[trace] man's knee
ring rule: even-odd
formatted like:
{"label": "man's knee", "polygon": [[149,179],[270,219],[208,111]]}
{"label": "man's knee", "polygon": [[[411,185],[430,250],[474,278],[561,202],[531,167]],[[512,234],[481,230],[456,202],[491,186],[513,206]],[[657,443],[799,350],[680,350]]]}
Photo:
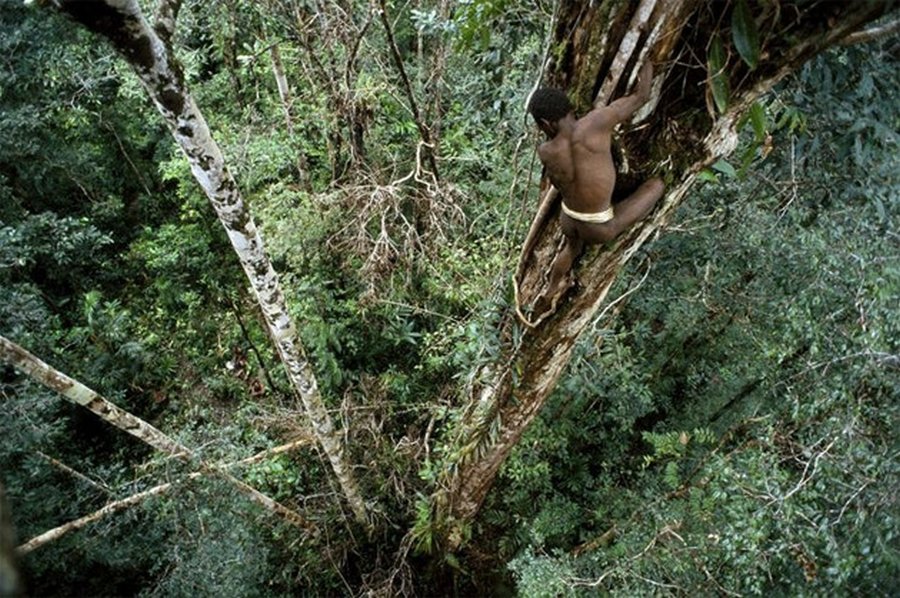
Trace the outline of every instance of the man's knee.
{"label": "man's knee", "polygon": [[653,196],[657,198],[661,197],[665,189],[665,185],[663,181],[660,177],[654,177],[646,182],[644,185],[646,190],[648,194]]}

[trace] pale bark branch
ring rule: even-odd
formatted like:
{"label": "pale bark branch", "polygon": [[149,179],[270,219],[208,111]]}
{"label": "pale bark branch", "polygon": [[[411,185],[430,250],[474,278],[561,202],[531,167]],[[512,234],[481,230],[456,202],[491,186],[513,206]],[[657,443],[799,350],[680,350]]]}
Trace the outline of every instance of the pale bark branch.
{"label": "pale bark branch", "polygon": [[900,33],[900,19],[896,19],[883,25],[874,27],[851,33],[845,37],[840,41],[840,45],[846,46],[870,42]]}
{"label": "pale bark branch", "polygon": [[110,488],[104,484],[98,482],[41,451],[37,451],[36,454],[60,470],[107,494],[111,493]]}
{"label": "pale bark branch", "polygon": [[289,134],[293,135],[294,129],[291,108],[292,101],[290,87],[282,63],[279,47],[277,43],[273,43],[269,48],[272,65],[280,100],[284,114],[286,127]]}
{"label": "pale bark branch", "polygon": [[[108,515],[118,512],[136,505],[150,497],[160,495],[171,489],[174,483],[165,483],[120,500],[110,502],[100,509],[90,514],[46,531],[18,546],[16,550],[19,556],[23,556],[44,545],[56,540],[69,533],[80,529]],[[201,474],[190,474],[189,478],[197,477]]]}
{"label": "pale bark branch", "polygon": [[[295,131],[292,113],[293,98],[290,86],[284,68],[278,43],[276,42],[269,47],[270,56],[273,71],[285,121],[286,129],[289,135],[293,136]],[[298,176],[301,186],[307,191],[311,190],[310,185],[307,160],[303,152],[298,151],[296,165]]]}
{"label": "pale bark branch", "polygon": [[107,422],[139,439],[160,451],[173,456],[182,457],[188,455],[190,451],[148,423],[127,412],[110,402],[88,387],[53,368],[23,348],[0,335],[0,361],[6,362],[45,386],[57,392],[73,403],[83,406]]}
{"label": "pale bark branch", "polygon": [[255,502],[278,514],[291,523],[310,530],[314,528],[305,518],[216,466],[195,457],[190,449],[182,445],[148,423],[113,404],[86,386],[53,368],[10,340],[0,335],[0,359],[32,377],[36,381],[59,393],[72,402],[87,408],[105,421],[141,440],[163,453],[195,463],[201,470],[218,475],[230,483]]}
{"label": "pale bark branch", "polygon": [[252,456],[236,461],[223,464],[219,467],[228,468],[256,463],[265,459],[271,456],[285,453],[300,447],[313,445],[315,440],[308,438],[303,438],[288,443],[264,450]]}
{"label": "pale bark branch", "polygon": [[[82,528],[107,516],[137,505],[149,497],[161,495],[183,481],[196,479],[204,474],[202,472],[193,472],[180,480],[162,484],[150,489],[110,503],[90,514],[64,524],[42,533],[21,545],[16,550],[21,556],[43,545],[60,538],[64,535]],[[222,468],[229,468],[256,463],[270,456],[284,453],[298,447],[311,445],[313,441],[309,439],[301,439],[292,442],[265,450],[245,459],[219,465]]]}

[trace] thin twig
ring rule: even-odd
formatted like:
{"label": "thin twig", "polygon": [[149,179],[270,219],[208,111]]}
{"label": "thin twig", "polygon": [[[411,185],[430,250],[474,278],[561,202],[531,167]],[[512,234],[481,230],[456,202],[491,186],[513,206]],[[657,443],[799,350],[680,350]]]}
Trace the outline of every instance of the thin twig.
{"label": "thin twig", "polygon": [[81,473],[58,460],[48,455],[41,451],[36,451],[36,454],[44,459],[54,466],[68,474],[108,494],[112,493],[111,489],[106,484],[94,480],[86,475]]}
{"label": "thin twig", "polygon": [[[391,53],[396,66],[416,124],[424,144],[430,148],[435,147],[430,132],[423,122],[413,91],[410,81],[405,69],[401,55],[396,43],[391,25],[387,13],[385,0],[378,0],[379,6],[378,10],[380,18],[384,27]],[[439,173],[436,160],[432,150],[428,154],[428,158],[435,180],[439,179]]]}

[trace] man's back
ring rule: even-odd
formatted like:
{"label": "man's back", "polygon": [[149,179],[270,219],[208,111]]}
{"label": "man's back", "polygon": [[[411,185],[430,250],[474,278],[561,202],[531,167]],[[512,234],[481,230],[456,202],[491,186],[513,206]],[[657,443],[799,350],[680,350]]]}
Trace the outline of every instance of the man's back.
{"label": "man's back", "polygon": [[565,204],[572,210],[589,213],[600,212],[608,208],[615,183],[616,174],[610,151],[611,131],[605,124],[601,108],[562,128],[556,136],[539,147],[539,156],[546,168],[550,180],[562,194]]}

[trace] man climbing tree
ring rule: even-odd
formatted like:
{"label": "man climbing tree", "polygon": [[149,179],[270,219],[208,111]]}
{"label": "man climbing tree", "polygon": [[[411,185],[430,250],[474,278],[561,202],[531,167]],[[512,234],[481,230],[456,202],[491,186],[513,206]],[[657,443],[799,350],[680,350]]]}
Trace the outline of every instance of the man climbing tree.
{"label": "man climbing tree", "polygon": [[528,108],[540,129],[549,137],[537,150],[550,180],[563,196],[560,226],[567,242],[551,266],[549,296],[555,295],[574,262],[583,250],[585,245],[609,242],[630,226],[647,215],[662,195],[664,187],[662,179],[655,177],[645,182],[632,194],[613,207],[612,198],[616,180],[616,172],[611,153],[611,140],[614,127],[628,120],[649,98],[652,79],[652,66],[648,61],[641,70],[635,92],[604,106],[596,107],[580,119],[576,119],[572,105],[562,89],[540,88],[532,96]]}
{"label": "man climbing tree", "polygon": [[[641,125],[617,137],[622,162],[629,165],[627,179],[621,167],[616,177],[622,189],[645,179],[665,164],[666,195],[651,219],[620,234],[607,250],[582,260],[578,272],[583,291],[567,296],[561,292],[556,308],[541,310],[553,289],[548,289],[546,272],[564,264],[567,257],[557,258],[560,232],[553,193],[546,194],[523,247],[514,280],[517,317],[507,319],[498,337],[508,339],[496,363],[480,369],[461,427],[460,444],[432,501],[438,530],[451,550],[463,543],[501,467],[556,386],[569,361],[580,334],[595,321],[618,274],[644,243],[658,234],[686,198],[699,173],[737,148],[740,119],[760,97],[805,61],[887,12],[891,4],[885,2],[820,5],[816,10],[802,4],[787,12],[784,5],[760,7],[757,15],[743,2],[710,5],[684,1],[661,2],[646,0],[639,2],[563,2],[556,14],[546,71],[541,78],[552,86],[567,89],[577,111],[622,95],[635,68],[652,61],[662,73],[650,92]],[[609,207],[596,199],[583,203],[567,198],[570,209],[596,211]],[[761,43],[757,23],[766,23],[772,34]],[[520,334],[518,319],[527,321],[528,329]],[[679,56],[696,57],[688,65]]]}

